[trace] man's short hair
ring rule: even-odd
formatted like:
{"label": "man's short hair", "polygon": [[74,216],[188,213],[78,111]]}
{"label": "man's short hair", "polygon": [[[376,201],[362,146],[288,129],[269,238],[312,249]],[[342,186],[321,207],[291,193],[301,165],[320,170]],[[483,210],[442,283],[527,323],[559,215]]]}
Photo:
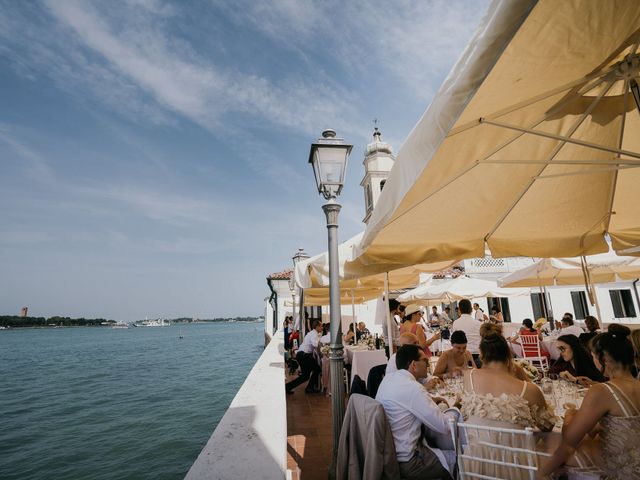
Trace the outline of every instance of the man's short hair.
{"label": "man's short hair", "polygon": [[471,302],[467,299],[463,299],[459,301],[458,306],[462,314],[471,314],[472,309]]}
{"label": "man's short hair", "polygon": [[315,330],[318,325],[322,323],[321,322],[319,319],[314,319],[312,320],[311,321],[311,329],[314,330]]}
{"label": "man's short hair", "polygon": [[402,369],[407,370],[411,362],[420,360],[421,354],[421,350],[420,346],[416,345],[405,345],[400,347],[399,347],[396,353],[396,366],[398,370]]}
{"label": "man's short hair", "polygon": [[573,320],[573,314],[569,312],[565,312],[563,315],[563,319],[565,317],[571,318],[569,319]]}
{"label": "man's short hair", "polygon": [[398,309],[400,312],[404,312],[406,308],[406,306],[404,305],[400,305],[399,304]]}
{"label": "man's short hair", "polygon": [[389,309],[390,311],[394,311],[399,308],[400,303],[395,299],[390,299],[389,302]]}

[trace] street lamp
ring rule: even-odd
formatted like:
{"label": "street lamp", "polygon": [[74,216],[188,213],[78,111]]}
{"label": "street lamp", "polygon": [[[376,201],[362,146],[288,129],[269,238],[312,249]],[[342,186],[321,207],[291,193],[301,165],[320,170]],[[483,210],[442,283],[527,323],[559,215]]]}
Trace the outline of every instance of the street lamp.
{"label": "street lamp", "polygon": [[336,197],[340,194],[343,186],[347,160],[353,146],[345,143],[344,139],[337,138],[334,130],[328,129],[323,132],[321,138],[311,145],[309,160],[313,168],[318,190],[328,202],[322,208],[326,216],[328,235],[329,275],[330,311],[330,335],[331,341],[329,354],[333,420],[333,460],[331,470],[335,470],[338,448],[339,438],[344,416],[343,355],[340,308],[339,275],[338,243],[337,239],[338,217],[341,207],[336,201]]}

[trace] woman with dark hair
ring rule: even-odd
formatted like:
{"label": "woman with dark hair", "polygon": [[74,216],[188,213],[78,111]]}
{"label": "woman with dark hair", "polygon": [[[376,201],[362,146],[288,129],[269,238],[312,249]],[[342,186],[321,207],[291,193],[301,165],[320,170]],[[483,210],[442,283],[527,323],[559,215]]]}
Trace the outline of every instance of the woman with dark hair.
{"label": "woman with dark hair", "polygon": [[400,327],[400,334],[407,333],[411,333],[417,336],[420,345],[429,358],[433,355],[429,348],[432,343],[440,339],[440,333],[438,332],[429,339],[427,339],[423,328],[419,322],[422,316],[420,308],[417,304],[409,304],[405,310],[405,321]]}
{"label": "woman with dark hair", "polygon": [[533,328],[533,323],[531,319],[527,318],[525,318],[522,322],[522,326],[519,331],[519,335],[529,334],[534,335],[538,335],[539,333],[538,331]]}
{"label": "woman with dark hair", "polygon": [[[619,330],[614,329],[615,334],[610,332],[598,334],[591,342],[592,356],[596,367],[611,380],[607,382],[595,384],[590,387],[579,410],[572,409],[566,410],[561,443],[549,460],[541,466],[540,473],[549,474],[557,470],[575,454],[575,463],[584,464],[584,459],[590,460],[593,465],[601,469],[608,479],[627,479],[636,478],[640,469],[640,448],[636,445],[640,434],[640,383],[632,376],[631,371],[634,361],[633,347],[626,335]],[[597,436],[595,428],[599,425]]]}
{"label": "woman with dark hair", "polygon": [[343,341],[345,345],[349,345],[355,341],[355,334],[353,326],[353,323],[351,323],[350,322],[348,331],[343,337]]}
{"label": "woman with dark hair", "polygon": [[563,335],[557,338],[556,344],[561,356],[549,369],[549,374],[560,374],[560,376],[570,381],[578,381],[585,384],[590,384],[594,381],[599,382],[607,381],[600,371],[596,368],[589,352],[583,347],[578,338],[574,335]]}
{"label": "woman with dark hair", "polygon": [[541,390],[533,383],[521,380],[514,376],[512,366],[513,362],[511,350],[499,327],[485,322],[481,328],[480,356],[482,361],[482,368],[464,371],[463,415],[470,418],[469,423],[482,424],[512,428],[536,427],[546,431],[551,430],[555,422],[555,417],[547,405]]}
{"label": "woman with dark hair", "polygon": [[585,317],[585,325],[587,332],[580,334],[579,339],[582,345],[588,350],[590,350],[589,344],[592,338],[596,336],[600,327],[598,320],[593,316],[589,315]]}
{"label": "woman with dark hair", "polygon": [[462,374],[466,369],[475,367],[472,355],[467,349],[467,338],[465,332],[461,330],[457,330],[452,333],[450,337],[452,348],[443,352],[436,365],[434,372],[434,376],[441,378],[448,376],[453,376]]}
{"label": "woman with dark hair", "polygon": [[[533,383],[517,379],[511,371],[512,354],[508,344],[497,325],[486,323],[481,328],[480,356],[482,361],[482,368],[464,371],[462,403],[461,410],[467,424],[491,427],[517,429],[538,428],[544,431],[551,431],[556,420],[552,410],[548,407],[540,388]],[[507,478],[518,480],[530,477],[528,472],[523,472],[523,476],[514,477],[504,466],[464,460],[464,472],[484,475],[484,478]],[[468,445],[465,449],[465,455],[494,458],[495,453],[492,448],[483,444],[487,441],[496,441],[495,431],[486,431],[476,430],[468,438]],[[514,448],[527,448],[515,441],[507,446]]]}

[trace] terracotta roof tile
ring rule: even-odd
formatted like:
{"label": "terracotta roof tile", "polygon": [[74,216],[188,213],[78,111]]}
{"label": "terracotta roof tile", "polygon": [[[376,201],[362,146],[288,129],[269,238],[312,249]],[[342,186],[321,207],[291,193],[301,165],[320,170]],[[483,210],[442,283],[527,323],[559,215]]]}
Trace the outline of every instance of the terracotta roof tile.
{"label": "terracotta roof tile", "polygon": [[289,280],[293,274],[293,270],[294,269],[290,268],[280,272],[271,273],[267,278],[269,279],[278,280]]}

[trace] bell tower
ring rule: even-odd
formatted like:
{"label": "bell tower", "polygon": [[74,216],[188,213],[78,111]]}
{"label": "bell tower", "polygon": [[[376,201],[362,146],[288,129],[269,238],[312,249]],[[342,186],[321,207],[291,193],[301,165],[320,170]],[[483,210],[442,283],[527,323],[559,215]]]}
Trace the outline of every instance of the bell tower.
{"label": "bell tower", "polygon": [[367,145],[363,162],[365,173],[360,185],[364,188],[365,206],[365,216],[362,222],[367,223],[376,204],[395,160],[391,146],[381,140],[381,133],[377,127],[374,127],[373,142]]}

